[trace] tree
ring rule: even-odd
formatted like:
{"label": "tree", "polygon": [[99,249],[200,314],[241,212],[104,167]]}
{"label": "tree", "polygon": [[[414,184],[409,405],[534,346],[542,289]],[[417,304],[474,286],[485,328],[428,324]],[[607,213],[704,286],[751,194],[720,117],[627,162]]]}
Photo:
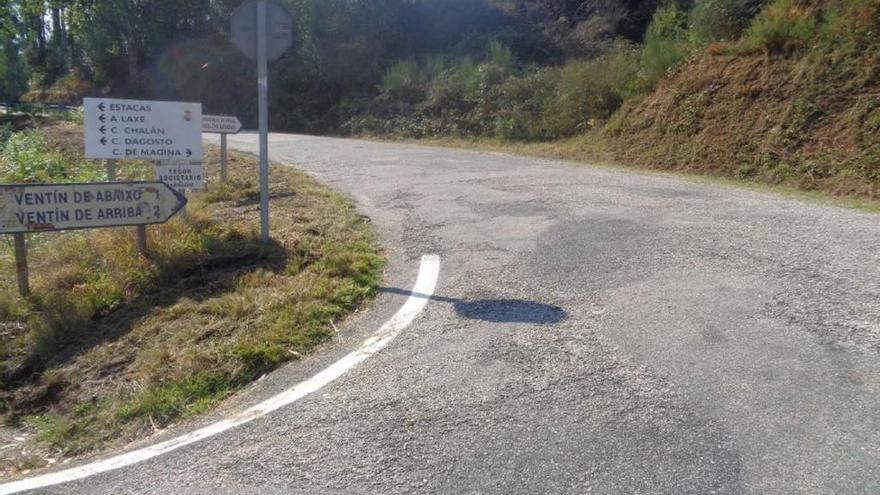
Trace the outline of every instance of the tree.
{"label": "tree", "polygon": [[14,3],[10,0],[0,0],[0,99],[7,100],[16,98],[25,91],[27,83],[27,68],[21,56],[20,36],[23,26],[21,21],[16,12]]}

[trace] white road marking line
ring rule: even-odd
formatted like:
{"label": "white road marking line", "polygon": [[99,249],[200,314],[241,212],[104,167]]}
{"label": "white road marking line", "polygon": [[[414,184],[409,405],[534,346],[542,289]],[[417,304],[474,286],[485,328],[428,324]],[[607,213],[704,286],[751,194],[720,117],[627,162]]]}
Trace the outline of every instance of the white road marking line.
{"label": "white road marking line", "polygon": [[210,437],[268,414],[319,390],[382,349],[413,321],[424,308],[433,294],[439,277],[440,259],[438,255],[424,255],[422,259],[417,279],[410,296],[401,308],[374,334],[363,342],[361,346],[310,378],[293,386],[285,391],[231,417],[181,436],[150,446],[109,458],[80,466],[0,485],[0,495],[10,494],[65,483],[138,463]]}

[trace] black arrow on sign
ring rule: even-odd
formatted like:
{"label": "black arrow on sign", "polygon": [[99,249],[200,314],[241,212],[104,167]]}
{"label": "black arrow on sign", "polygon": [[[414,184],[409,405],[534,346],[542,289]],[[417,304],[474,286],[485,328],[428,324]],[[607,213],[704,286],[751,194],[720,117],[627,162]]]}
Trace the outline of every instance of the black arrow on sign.
{"label": "black arrow on sign", "polygon": [[106,137],[102,137],[100,140],[100,141],[102,145],[106,145],[107,140]]}
{"label": "black arrow on sign", "polygon": [[105,106],[104,102],[101,102],[98,106],[99,110],[101,110],[103,112],[105,110]]}
{"label": "black arrow on sign", "polygon": [[102,125],[99,129],[99,130],[102,134],[106,134],[106,127]]}
{"label": "black arrow on sign", "polygon": [[192,151],[189,149],[187,149],[186,154],[187,157],[190,157],[192,155]]}
{"label": "black arrow on sign", "polygon": [[104,114],[101,114],[98,118],[102,123],[105,122],[106,118]]}

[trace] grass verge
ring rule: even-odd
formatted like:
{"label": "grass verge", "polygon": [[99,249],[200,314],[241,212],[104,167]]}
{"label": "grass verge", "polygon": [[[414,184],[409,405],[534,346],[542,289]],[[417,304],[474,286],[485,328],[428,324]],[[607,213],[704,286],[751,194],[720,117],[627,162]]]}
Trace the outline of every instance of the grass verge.
{"label": "grass verge", "polygon": [[[25,300],[16,294],[10,243],[0,245],[0,349],[2,377],[0,396],[6,435],[31,433],[23,447],[0,454],[0,466],[9,474],[38,465],[34,455],[16,456],[14,452],[42,452],[42,464],[138,438],[203,412],[237,389],[287,361],[294,360],[334,335],[335,324],[374,294],[382,276],[383,260],[368,222],[355,211],[349,201],[290,168],[271,168],[272,244],[265,248],[258,243],[259,211],[256,160],[247,154],[230,153],[228,183],[210,182],[206,192],[191,194],[186,215],[148,229],[149,257],[138,256],[132,228],[32,235],[29,242],[33,295]],[[49,147],[80,155],[81,130],[70,123],[41,130]],[[217,176],[217,150],[208,149],[205,160],[209,179]],[[145,165],[130,164],[121,168],[134,174]]]}

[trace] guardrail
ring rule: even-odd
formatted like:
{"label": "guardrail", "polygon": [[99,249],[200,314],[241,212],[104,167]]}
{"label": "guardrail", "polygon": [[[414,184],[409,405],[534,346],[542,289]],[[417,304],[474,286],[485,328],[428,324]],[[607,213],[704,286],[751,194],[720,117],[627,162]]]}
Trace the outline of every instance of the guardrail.
{"label": "guardrail", "polygon": [[72,105],[64,103],[36,103],[14,102],[0,102],[0,108],[3,114],[20,113],[33,113],[64,112],[72,110],[80,110],[82,107],[78,105]]}

